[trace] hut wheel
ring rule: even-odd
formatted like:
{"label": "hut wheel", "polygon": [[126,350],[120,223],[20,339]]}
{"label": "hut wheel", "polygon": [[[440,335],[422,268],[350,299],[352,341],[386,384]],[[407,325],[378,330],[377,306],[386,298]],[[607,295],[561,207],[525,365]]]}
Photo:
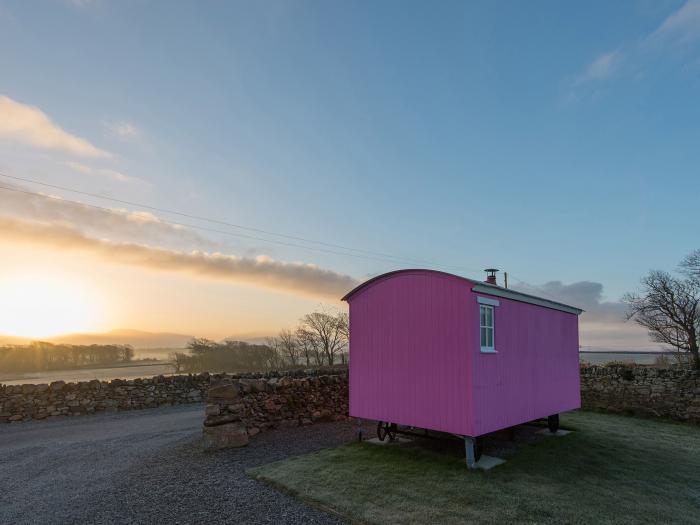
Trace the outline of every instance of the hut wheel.
{"label": "hut wheel", "polygon": [[548,418],[548,426],[549,430],[551,433],[555,433],[558,431],[559,427],[559,416],[560,415],[556,414],[554,415],[550,415]]}
{"label": "hut wheel", "polygon": [[377,427],[377,435],[379,440],[384,441],[388,437],[390,441],[394,441],[396,437],[396,432],[397,428],[396,424],[393,424],[386,422],[379,421]]}
{"label": "hut wheel", "polygon": [[380,421],[379,420],[377,427],[377,434],[378,438],[380,441],[384,441],[386,437],[387,433],[387,427],[386,427],[384,422]]}

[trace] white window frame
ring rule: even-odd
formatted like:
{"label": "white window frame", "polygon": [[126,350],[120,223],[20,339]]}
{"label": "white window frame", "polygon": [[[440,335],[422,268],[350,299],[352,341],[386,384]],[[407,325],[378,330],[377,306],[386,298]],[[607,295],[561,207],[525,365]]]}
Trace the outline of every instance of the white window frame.
{"label": "white window frame", "polygon": [[[497,353],[495,346],[495,317],[496,307],[500,304],[498,300],[482,297],[477,297],[479,305],[479,327],[480,349],[482,353]],[[491,346],[483,346],[481,337],[482,329],[490,330],[491,336]],[[482,324],[482,311],[490,311],[490,325],[486,324]],[[487,343],[488,341],[488,335],[487,337]]]}

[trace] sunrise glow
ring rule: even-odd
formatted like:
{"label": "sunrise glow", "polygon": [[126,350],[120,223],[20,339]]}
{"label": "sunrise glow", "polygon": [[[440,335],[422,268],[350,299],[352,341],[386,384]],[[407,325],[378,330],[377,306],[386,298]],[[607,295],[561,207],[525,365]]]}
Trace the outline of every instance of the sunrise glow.
{"label": "sunrise glow", "polygon": [[99,308],[84,284],[74,278],[62,276],[24,275],[5,275],[0,280],[0,333],[18,337],[35,338],[48,337],[75,332],[90,331],[97,328],[99,313]]}

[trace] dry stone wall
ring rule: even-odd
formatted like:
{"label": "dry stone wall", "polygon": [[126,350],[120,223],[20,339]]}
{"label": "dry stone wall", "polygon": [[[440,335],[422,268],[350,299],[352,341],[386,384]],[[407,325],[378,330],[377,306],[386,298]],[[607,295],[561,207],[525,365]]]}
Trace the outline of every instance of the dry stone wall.
{"label": "dry stone wall", "polygon": [[208,373],[197,375],[159,376],[143,379],[102,381],[96,380],[86,382],[68,383],[58,381],[46,384],[2,385],[0,389],[0,422],[16,422],[68,416],[74,416],[106,411],[131,410],[186,403],[201,402],[206,395],[210,380]]}
{"label": "dry stone wall", "polygon": [[0,423],[10,423],[89,414],[102,412],[150,408],[180,404],[203,402],[206,398],[210,385],[226,381],[278,380],[284,377],[313,377],[317,375],[346,374],[345,370],[329,369],[316,369],[283,373],[273,372],[258,374],[212,374],[206,373],[185,375],[163,376],[131,380],[93,381],[70,383],[58,381],[47,384],[0,385]]}
{"label": "dry stone wall", "polygon": [[[0,385],[0,423],[29,421],[110,411],[138,409],[207,401],[204,439],[214,446],[218,443],[247,442],[248,437],[271,428],[312,423],[316,421],[346,418],[348,411],[348,386],[346,370],[329,368],[284,373],[246,374],[208,374],[182,375],[129,380],[95,381],[73,383],[55,382],[48,384]],[[609,366],[581,366],[582,408],[665,418],[700,423],[700,371],[607,365]]]}
{"label": "dry stone wall", "polygon": [[581,366],[581,395],[583,408],[651,417],[660,417],[696,423],[700,423],[700,372],[686,369],[668,368],[634,367],[623,365],[609,365],[605,366]]}
{"label": "dry stone wall", "polygon": [[248,443],[249,438],[261,432],[275,428],[306,425],[321,421],[338,421],[348,418],[348,378],[346,373],[299,377],[243,379],[227,378],[212,384],[209,390],[203,432],[205,448],[214,449],[243,446]]}

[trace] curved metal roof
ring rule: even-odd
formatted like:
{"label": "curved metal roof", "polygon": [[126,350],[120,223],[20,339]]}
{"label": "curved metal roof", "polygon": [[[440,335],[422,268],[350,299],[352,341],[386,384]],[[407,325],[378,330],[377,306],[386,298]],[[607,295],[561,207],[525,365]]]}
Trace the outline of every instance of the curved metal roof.
{"label": "curved metal roof", "polygon": [[495,296],[566,312],[578,315],[585,311],[576,307],[548,299],[528,294],[511,289],[488,283],[471,279],[446,272],[436,270],[424,269],[402,269],[385,273],[374,277],[362,283],[343,296],[341,300],[347,301],[354,295],[368,286],[376,282],[398,274],[415,272],[424,273],[433,273],[452,278],[462,280],[473,285],[472,290],[477,293],[482,293]]}
{"label": "curved metal roof", "polygon": [[353,295],[371,284],[375,283],[377,281],[400,273],[421,272],[434,273],[460,279],[474,284],[475,281],[464,277],[436,270],[415,268],[413,269],[403,269],[391,271],[383,274],[378,275],[360,284],[344,295],[341,300],[346,301]]}

